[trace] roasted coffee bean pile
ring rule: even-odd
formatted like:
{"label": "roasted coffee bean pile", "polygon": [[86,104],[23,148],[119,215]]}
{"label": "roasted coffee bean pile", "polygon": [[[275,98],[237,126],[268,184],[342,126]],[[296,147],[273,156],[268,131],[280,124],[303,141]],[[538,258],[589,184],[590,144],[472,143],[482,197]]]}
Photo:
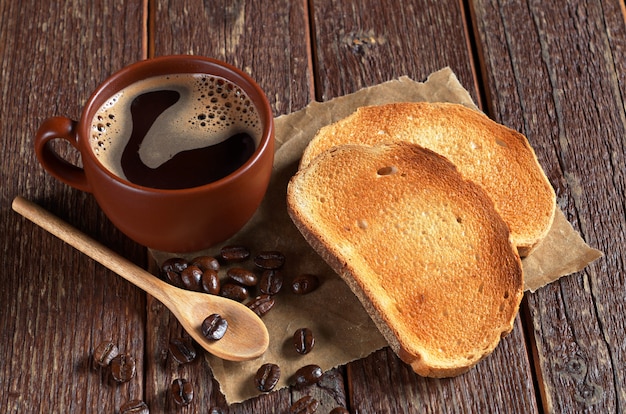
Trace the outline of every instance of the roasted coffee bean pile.
{"label": "roasted coffee bean pile", "polygon": [[[218,257],[200,256],[190,260],[171,258],[165,261],[160,268],[162,278],[177,287],[226,297],[244,303],[261,318],[268,313],[276,303],[276,295],[283,290],[285,279],[282,271],[286,258],[280,251],[261,251],[254,257],[246,246],[223,246]],[[108,370],[112,378],[119,383],[128,382],[136,376],[136,361],[132,356],[121,352],[113,341],[103,341],[93,351],[94,366]],[[188,364],[197,359],[196,343],[189,337],[185,336],[170,340],[168,351],[177,364]],[[258,370],[254,378],[255,387],[262,392],[271,392],[280,380],[281,372],[279,365],[265,362]],[[171,384],[169,394],[176,405],[186,406],[192,403],[194,396],[193,386],[186,378],[176,378]],[[228,327],[228,322],[218,314],[208,315],[200,329],[207,338],[218,340],[224,335]],[[300,388],[316,384],[323,378],[323,371],[319,366],[310,364],[300,368],[293,377],[293,382]],[[293,335],[293,344],[295,353],[303,355],[310,353],[316,344],[312,329],[304,327],[296,330]],[[320,283],[318,277],[312,274],[302,274],[291,278],[290,291],[297,295],[306,295],[319,287]],[[320,403],[308,394],[292,404],[288,413],[299,414],[316,412]],[[149,407],[142,400],[131,400],[120,406],[120,414],[149,414]],[[336,407],[331,414],[344,414],[348,412],[344,407]],[[219,407],[212,407],[209,412],[213,414],[223,413]],[[252,266],[245,265],[252,258]]]}
{"label": "roasted coffee bean pile", "polygon": [[[201,256],[188,260],[178,257],[169,258],[161,264],[160,271],[162,278],[171,284],[180,288],[222,296],[245,304],[261,317],[268,313],[275,304],[275,297],[282,289],[284,282],[282,270],[286,260],[285,255],[279,251],[271,250],[261,251],[253,256],[251,252],[246,246],[235,245],[221,247],[218,257]],[[319,278],[312,274],[304,274],[293,277],[290,290],[295,294],[302,295],[314,291],[319,285]],[[245,265],[252,258],[252,265]],[[208,338],[217,339],[212,336]]]}
{"label": "roasted coffee bean pile", "polygon": [[[218,295],[243,303],[260,317],[270,312],[277,302],[276,296],[282,291],[287,279],[283,274],[283,269],[286,259],[282,252],[271,250],[261,251],[255,255],[245,246],[236,245],[222,247],[217,257],[201,256],[188,260],[176,257],[166,260],[160,267],[162,279],[180,288]],[[281,379],[281,369],[276,363],[265,363],[260,366],[253,379],[256,388],[262,392],[271,392]],[[298,274],[290,279],[288,290],[294,295],[306,295],[319,288],[320,280],[315,274]],[[323,371],[318,365],[310,364],[300,368],[292,379],[297,388],[302,388],[316,384],[323,378]],[[313,331],[305,326],[296,330],[293,335],[293,347],[295,354],[306,355],[314,350],[315,340]],[[219,315],[208,315],[201,328],[203,335],[211,339],[218,340],[225,334],[229,322]],[[190,362],[194,359],[196,354],[190,338],[185,341],[181,338],[170,342],[170,352],[175,360],[182,364]],[[172,397],[177,404],[188,405],[193,398],[193,391],[189,382],[180,379],[173,382],[170,390]],[[292,404],[289,413],[315,413],[320,403],[310,396],[306,396]],[[341,414],[348,411],[338,406],[332,413]]]}

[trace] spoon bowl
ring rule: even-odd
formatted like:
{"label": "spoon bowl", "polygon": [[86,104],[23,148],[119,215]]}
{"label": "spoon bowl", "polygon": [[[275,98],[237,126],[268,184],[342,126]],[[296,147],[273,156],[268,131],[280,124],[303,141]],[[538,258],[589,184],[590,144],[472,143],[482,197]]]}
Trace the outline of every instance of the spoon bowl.
{"label": "spoon bowl", "polygon": [[[31,201],[19,196],[13,200],[12,208],[20,214],[137,286],[163,303],[174,315],[189,334],[208,352],[224,360],[239,361],[255,359],[265,352],[269,344],[269,336],[266,326],[252,310],[240,303],[223,297],[185,290],[170,285],[86,235]],[[228,322],[228,328],[224,336],[218,340],[207,339],[201,332],[201,325],[205,318],[216,313]]]}
{"label": "spoon bowl", "polygon": [[[255,359],[264,353],[269,343],[269,337],[266,327],[257,315],[247,307],[238,302],[223,297],[197,292],[188,291],[171,286],[157,279],[157,281],[166,285],[162,290],[166,298],[160,297],[154,292],[146,291],[159,299],[175,316],[188,333],[206,350],[210,353],[225,360],[240,361]],[[207,339],[201,332],[202,321],[211,314],[218,314],[228,322],[228,327],[224,336],[218,340]]]}

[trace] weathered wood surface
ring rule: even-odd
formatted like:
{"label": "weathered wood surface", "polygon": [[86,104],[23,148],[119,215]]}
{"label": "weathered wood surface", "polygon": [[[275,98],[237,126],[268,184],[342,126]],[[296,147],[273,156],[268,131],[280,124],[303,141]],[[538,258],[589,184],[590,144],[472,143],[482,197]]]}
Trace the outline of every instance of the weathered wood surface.
{"label": "weathered wood surface", "polygon": [[624,111],[626,31],[622,4],[616,1],[526,2],[505,2],[477,0],[473,2],[478,41],[482,48],[481,59],[491,115],[497,120],[523,132],[528,136],[557,193],[557,201],[569,220],[589,244],[603,251],[606,256],[579,273],[565,278],[527,297],[530,317],[527,321],[536,349],[536,368],[542,379],[540,386],[546,412],[620,412],[626,409],[626,389],[624,341],[625,323],[624,248],[626,221],[624,198],[626,162],[626,120]]}
{"label": "weathered wood surface", "polygon": [[[624,339],[624,234],[626,227],[624,188],[626,119],[624,102],[626,74],[626,31],[623,3],[618,0],[557,2],[451,1],[409,1],[387,5],[378,1],[192,1],[143,0],[89,5],[75,1],[56,2],[41,12],[39,2],[0,0],[0,163],[2,194],[0,225],[3,270],[0,286],[0,412],[115,412],[129,398],[144,398],[155,412],[206,412],[213,406],[232,413],[286,412],[292,401],[309,392],[322,402],[321,413],[340,405],[360,413],[445,412],[625,412]],[[203,358],[185,367],[173,362],[166,351],[169,339],[184,334],[170,313],[158,302],[10,211],[12,197],[23,194],[140,265],[150,266],[145,250],[116,231],[89,195],[73,190],[44,173],[32,151],[32,137],[43,118],[63,114],[76,119],[91,91],[110,73],[143,57],[182,53],[211,56],[241,67],[261,83],[277,116],[299,110],[313,100],[326,100],[404,75],[420,81],[432,72],[448,65],[490,117],[526,133],[556,190],[560,208],[588,242],[607,255],[585,270],[527,296],[514,330],[489,358],[461,378],[438,380],[419,378],[387,348],[331,372],[322,385],[303,390],[287,389],[228,407]],[[139,361],[139,375],[126,385],[113,385],[105,371],[91,368],[90,353],[101,340],[111,338]],[[173,378],[193,378],[196,394],[192,407],[177,409],[166,391]]]}
{"label": "weathered wood surface", "polygon": [[1,1],[0,6],[0,155],[1,182],[0,247],[3,269],[0,278],[0,412],[113,412],[128,399],[143,396],[143,374],[123,386],[114,385],[106,371],[93,369],[89,355],[101,340],[114,339],[121,350],[137,357],[139,373],[143,372],[143,351],[145,332],[145,295],[120,278],[11,211],[12,198],[22,195],[37,202],[75,226],[141,265],[145,263],[146,251],[121,235],[105,218],[91,196],[69,188],[45,173],[36,160],[31,140],[44,117],[60,115],[78,119],[83,104],[96,86],[113,71],[142,57],[141,29],[143,16],[142,7],[122,1],[87,6],[81,1],[52,2],[43,12],[38,1]]}

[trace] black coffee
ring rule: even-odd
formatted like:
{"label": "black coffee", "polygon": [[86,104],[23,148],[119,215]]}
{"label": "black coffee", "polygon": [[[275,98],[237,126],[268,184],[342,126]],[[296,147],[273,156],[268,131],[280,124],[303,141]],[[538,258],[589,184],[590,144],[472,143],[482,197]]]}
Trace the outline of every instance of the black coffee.
{"label": "black coffee", "polygon": [[261,135],[261,125],[258,113],[248,96],[239,88],[226,80],[218,77],[194,74],[182,74],[151,78],[129,86],[112,98],[98,111],[92,123],[92,149],[103,164],[115,174],[136,184],[153,188],[174,189],[195,187],[221,179],[241,167],[254,152]]}

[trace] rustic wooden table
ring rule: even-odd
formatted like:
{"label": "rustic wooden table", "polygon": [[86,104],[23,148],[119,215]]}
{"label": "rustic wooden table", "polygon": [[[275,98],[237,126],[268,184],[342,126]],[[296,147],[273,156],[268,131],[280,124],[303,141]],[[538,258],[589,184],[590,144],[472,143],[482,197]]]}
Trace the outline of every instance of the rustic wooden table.
{"label": "rustic wooden table", "polygon": [[[151,0],[88,2],[73,0],[52,2],[0,0],[0,152],[1,186],[0,247],[3,267],[0,278],[0,412],[119,412],[120,405],[131,398],[143,398],[154,412],[208,412],[212,406],[233,413],[285,412],[294,400],[307,393],[321,401],[320,413],[341,405],[356,413],[455,412],[626,412],[625,269],[626,213],[625,186],[626,11],[622,0],[521,1],[475,0],[410,0],[399,2],[372,0],[177,1]],[[148,266],[148,252],[119,233],[103,215],[91,195],[74,190],[45,174],[33,154],[32,138],[42,119],[56,114],[77,118],[90,92],[109,74],[144,57],[188,53],[216,57],[242,68],[256,78],[266,92],[277,116],[299,110],[314,100],[323,101],[404,75],[422,81],[432,72],[449,65],[488,116],[526,134],[557,193],[558,205],[589,244],[603,251],[606,256],[584,270],[526,296],[514,330],[490,357],[462,377],[440,380],[419,378],[388,349],[329,372],[323,385],[302,390],[287,389],[228,407],[205,362],[172,368],[165,352],[169,338],[182,334],[179,325],[160,303],[11,211],[12,198],[25,195],[141,266]],[[123,350],[137,357],[139,375],[127,384],[115,385],[90,365],[90,353],[102,338],[115,338]],[[166,391],[174,377],[193,377],[196,395],[192,406],[179,410]]]}

